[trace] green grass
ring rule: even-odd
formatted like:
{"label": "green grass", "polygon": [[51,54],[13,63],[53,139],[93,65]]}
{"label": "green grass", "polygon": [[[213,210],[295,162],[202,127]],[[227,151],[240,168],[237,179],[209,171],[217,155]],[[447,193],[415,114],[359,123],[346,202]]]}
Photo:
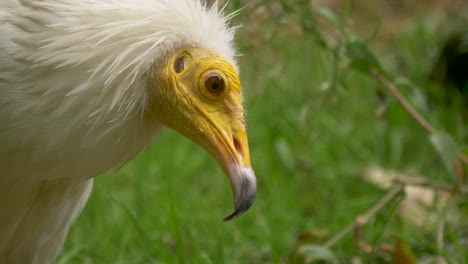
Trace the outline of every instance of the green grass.
{"label": "green grass", "polygon": [[[315,230],[324,230],[330,234],[337,233],[381,198],[385,192],[361,179],[362,171],[367,165],[378,164],[385,167],[447,181],[446,170],[430,143],[427,135],[392,98],[383,122],[374,116],[379,103],[373,92],[379,84],[372,77],[349,71],[344,88],[329,87],[333,75],[332,58],[328,52],[316,44],[312,37],[306,35],[272,40],[262,48],[242,50],[240,61],[248,124],[251,159],[258,178],[258,192],[255,204],[243,217],[231,222],[220,221],[233,210],[232,195],[228,181],[213,159],[198,146],[172,131],[166,130],[143,153],[123,167],[96,178],[93,193],[85,209],[72,227],[59,263],[283,263],[288,262],[299,234]],[[374,50],[389,52],[377,54],[384,64],[393,65],[390,70],[397,74],[401,74],[423,86],[434,56],[434,49],[425,49],[430,41],[438,40],[437,33],[415,22],[415,26],[387,46],[375,44]],[[423,91],[406,87],[402,92],[438,127],[448,127],[459,143],[466,134],[466,127],[455,122],[450,111],[424,111],[424,104],[418,104]],[[365,227],[365,239],[377,246],[398,233],[391,204]],[[348,263],[351,256],[362,256],[367,264],[378,261],[375,256],[359,253],[351,234],[331,248],[343,263]],[[417,230],[407,229],[401,236],[406,238],[416,254],[436,251],[434,244]],[[456,230],[448,230],[449,239],[457,241]]]}

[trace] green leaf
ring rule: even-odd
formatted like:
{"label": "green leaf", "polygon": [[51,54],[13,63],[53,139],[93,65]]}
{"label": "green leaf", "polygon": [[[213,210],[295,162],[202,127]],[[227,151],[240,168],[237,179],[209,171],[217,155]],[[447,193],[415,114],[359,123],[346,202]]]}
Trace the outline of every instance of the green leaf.
{"label": "green leaf", "polygon": [[430,140],[433,145],[439,154],[445,166],[452,176],[456,177],[456,175],[453,162],[457,159],[460,153],[460,150],[455,142],[452,137],[448,133],[441,131],[435,133],[430,136]]}
{"label": "green leaf", "polygon": [[291,13],[293,11],[294,7],[294,5],[293,5],[288,1],[282,0],[284,1],[279,2],[281,3],[281,5],[286,13]]}
{"label": "green leaf", "polygon": [[295,165],[295,160],[288,143],[285,139],[281,138],[275,142],[275,147],[278,154],[280,158],[286,167],[292,169]]}
{"label": "green leaf", "polygon": [[356,0],[350,0],[345,2],[343,6],[343,14],[345,18],[349,18],[351,17],[355,7],[355,4]]}
{"label": "green leaf", "polygon": [[75,247],[63,252],[60,256],[60,258],[58,259],[56,264],[63,264],[70,263],[74,260],[76,260],[75,258],[79,256],[84,247],[80,246],[76,247]]}
{"label": "green leaf", "polygon": [[372,52],[370,52],[366,45],[361,42],[357,41],[354,41],[347,43],[346,48],[347,54],[351,61],[351,67],[361,72],[368,73],[371,68],[375,68],[382,72],[384,72],[378,61]]}
{"label": "green leaf", "polygon": [[301,25],[305,32],[314,32],[318,31],[318,23],[315,17],[305,12],[304,11],[301,17]]}
{"label": "green leaf", "polygon": [[334,264],[339,264],[339,261],[335,254],[330,250],[330,248],[318,245],[303,245],[298,248],[297,253],[300,257],[304,257],[306,259],[306,263],[310,263],[316,261],[323,261],[327,263]]}
{"label": "green leaf", "polygon": [[333,11],[328,8],[320,6],[316,8],[317,12],[327,20],[335,29],[341,33],[345,32],[344,31],[344,28],[341,20],[337,17]]}

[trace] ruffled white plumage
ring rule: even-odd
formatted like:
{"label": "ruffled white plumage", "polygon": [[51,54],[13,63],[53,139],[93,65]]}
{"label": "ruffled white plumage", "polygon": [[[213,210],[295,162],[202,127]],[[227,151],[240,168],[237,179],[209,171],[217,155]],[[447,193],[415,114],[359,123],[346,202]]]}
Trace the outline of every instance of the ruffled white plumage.
{"label": "ruffled white plumage", "polygon": [[[3,0],[0,4],[0,230],[0,263],[47,263],[55,258],[71,223],[88,198],[92,183],[89,179],[110,168],[128,161],[147,145],[158,126],[143,122],[141,117],[146,107],[149,94],[148,85],[153,73],[152,69],[177,47],[191,45],[209,49],[220,54],[235,66],[235,52],[232,45],[234,29],[226,26],[229,17],[224,17],[216,7],[208,8],[199,0],[81,0],[77,1],[57,0]],[[45,247],[49,253],[39,254]]]}

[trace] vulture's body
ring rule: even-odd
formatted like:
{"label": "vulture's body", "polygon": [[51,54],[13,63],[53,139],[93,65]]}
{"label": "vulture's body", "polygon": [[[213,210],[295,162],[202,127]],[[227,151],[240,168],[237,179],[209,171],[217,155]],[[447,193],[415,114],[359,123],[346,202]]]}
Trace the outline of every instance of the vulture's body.
{"label": "vulture's body", "polygon": [[[248,154],[246,139],[236,138],[237,128],[225,132],[232,136],[237,154],[229,153],[238,161],[227,161],[214,146],[220,141],[211,138],[213,134],[204,135],[206,128],[198,121],[203,115],[189,116],[190,105],[204,113],[204,107],[215,107],[204,101],[191,86],[198,87],[197,81],[174,88],[170,80],[183,74],[190,74],[180,79],[180,83],[200,75],[190,73],[198,58],[215,57],[236,71],[232,44],[233,30],[226,27],[226,20],[215,7],[209,8],[197,0],[42,0],[0,0],[0,263],[52,263],[62,246],[70,225],[84,206],[91,192],[94,176],[130,160],[144,148],[162,125],[172,127],[201,145],[213,154],[230,176],[236,196],[240,197],[234,188],[238,179],[253,177],[249,162],[235,168],[229,164],[242,161],[241,155]],[[218,104],[226,102],[228,120],[243,120],[241,107],[231,102],[236,102],[241,93],[232,88]],[[172,70],[172,58],[182,50],[190,55],[182,58],[182,73],[175,62]],[[236,211],[244,211],[252,204],[237,206],[241,201],[236,197]],[[221,72],[232,84],[238,82],[237,78]],[[239,141],[244,149],[238,150]],[[166,77],[168,71],[175,76]],[[187,100],[187,95],[196,98]]]}

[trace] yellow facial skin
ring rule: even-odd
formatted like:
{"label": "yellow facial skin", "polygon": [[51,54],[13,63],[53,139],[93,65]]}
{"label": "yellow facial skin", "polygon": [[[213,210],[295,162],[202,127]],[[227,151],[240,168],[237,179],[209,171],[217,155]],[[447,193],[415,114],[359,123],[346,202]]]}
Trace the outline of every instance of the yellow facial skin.
{"label": "yellow facial skin", "polygon": [[153,93],[149,109],[145,114],[146,119],[154,119],[174,129],[192,140],[207,150],[218,162],[223,170],[229,177],[234,194],[235,212],[224,219],[230,220],[242,214],[252,205],[256,191],[256,178],[251,168],[247,136],[242,105],[241,88],[237,72],[232,65],[218,55],[203,49],[190,48],[182,48],[167,60],[162,68],[155,68],[153,84]]}

